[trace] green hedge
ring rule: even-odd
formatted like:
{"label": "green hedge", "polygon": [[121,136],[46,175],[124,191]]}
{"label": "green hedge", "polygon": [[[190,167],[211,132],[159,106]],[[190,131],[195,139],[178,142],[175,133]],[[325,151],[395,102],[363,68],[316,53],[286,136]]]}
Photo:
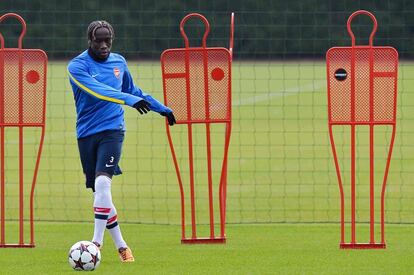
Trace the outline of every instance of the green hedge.
{"label": "green hedge", "polygon": [[[349,45],[350,42],[346,30],[346,20],[353,11],[360,9],[370,10],[376,15],[379,25],[375,43],[395,46],[399,51],[402,58],[413,58],[414,49],[410,39],[414,36],[414,2],[406,0],[394,1],[373,1],[378,3],[364,3],[369,1],[276,0],[272,1],[256,0],[246,0],[231,4],[226,0],[203,1],[148,1],[120,0],[94,1],[68,0],[64,1],[52,0],[19,1],[13,0],[2,0],[0,4],[0,14],[15,12],[23,16],[28,24],[28,29],[24,45],[29,48],[41,48],[47,51],[50,58],[71,58],[86,47],[86,29],[90,20],[105,19],[114,25],[117,38],[114,44],[114,51],[118,51],[131,58],[158,58],[163,49],[184,46],[179,30],[179,21],[189,12],[199,12],[205,15],[212,25],[208,41],[209,46],[228,46],[230,11],[236,11],[235,57],[247,59],[322,58],[329,47],[336,45]],[[187,30],[193,46],[199,44],[204,28],[195,21],[189,21]],[[371,29],[371,22],[366,18],[355,19],[355,32],[360,37],[367,37]],[[6,38],[15,37],[21,31],[14,21],[8,21],[0,26],[1,30]],[[8,42],[9,47],[14,46]]]}

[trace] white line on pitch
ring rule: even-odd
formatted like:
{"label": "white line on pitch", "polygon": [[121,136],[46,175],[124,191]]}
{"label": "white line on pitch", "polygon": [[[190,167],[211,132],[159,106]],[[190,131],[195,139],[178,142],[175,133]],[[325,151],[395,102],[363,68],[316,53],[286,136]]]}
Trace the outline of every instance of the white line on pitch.
{"label": "white line on pitch", "polygon": [[295,95],[299,93],[306,92],[312,92],[316,90],[318,90],[325,85],[325,81],[321,80],[317,81],[314,81],[309,83],[305,85],[292,87],[274,92],[270,92],[267,94],[258,95],[251,97],[233,101],[232,106],[252,105],[252,104],[265,101],[269,101],[274,98],[279,97],[290,96]]}

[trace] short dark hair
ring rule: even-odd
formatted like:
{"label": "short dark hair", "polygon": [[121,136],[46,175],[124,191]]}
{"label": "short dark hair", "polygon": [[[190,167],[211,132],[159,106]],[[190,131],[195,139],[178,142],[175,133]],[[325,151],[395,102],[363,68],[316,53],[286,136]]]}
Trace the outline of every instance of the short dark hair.
{"label": "short dark hair", "polygon": [[112,39],[114,39],[115,33],[114,35],[114,30],[110,23],[106,22],[108,21],[101,20],[97,20],[90,23],[87,30],[87,35],[88,41],[92,41],[94,39],[95,33],[97,29],[103,27],[103,28],[107,28],[109,31]]}

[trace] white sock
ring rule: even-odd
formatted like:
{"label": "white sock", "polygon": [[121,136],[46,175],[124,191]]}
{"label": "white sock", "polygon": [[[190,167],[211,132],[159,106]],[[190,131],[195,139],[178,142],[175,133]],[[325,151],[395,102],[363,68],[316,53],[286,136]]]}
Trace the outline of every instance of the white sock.
{"label": "white sock", "polygon": [[95,180],[94,208],[95,217],[95,221],[94,234],[92,241],[100,244],[101,246],[103,243],[105,229],[112,205],[111,190],[111,179],[106,176],[98,176]]}
{"label": "white sock", "polygon": [[113,203],[112,202],[111,212],[110,212],[106,227],[109,231],[115,244],[117,248],[118,249],[122,247],[127,247],[127,245],[122,236],[121,230],[119,225],[117,221],[117,212],[115,207]]}

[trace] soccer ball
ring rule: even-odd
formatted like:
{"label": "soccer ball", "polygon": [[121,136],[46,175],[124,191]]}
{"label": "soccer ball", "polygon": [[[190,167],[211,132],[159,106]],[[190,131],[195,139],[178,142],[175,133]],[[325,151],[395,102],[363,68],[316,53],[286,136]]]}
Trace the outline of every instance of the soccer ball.
{"label": "soccer ball", "polygon": [[69,251],[68,256],[68,260],[70,265],[73,269],[83,271],[81,270],[87,271],[91,271],[95,269],[99,266],[101,258],[101,254],[99,248],[93,243],[89,241],[79,241],[72,246]]}

